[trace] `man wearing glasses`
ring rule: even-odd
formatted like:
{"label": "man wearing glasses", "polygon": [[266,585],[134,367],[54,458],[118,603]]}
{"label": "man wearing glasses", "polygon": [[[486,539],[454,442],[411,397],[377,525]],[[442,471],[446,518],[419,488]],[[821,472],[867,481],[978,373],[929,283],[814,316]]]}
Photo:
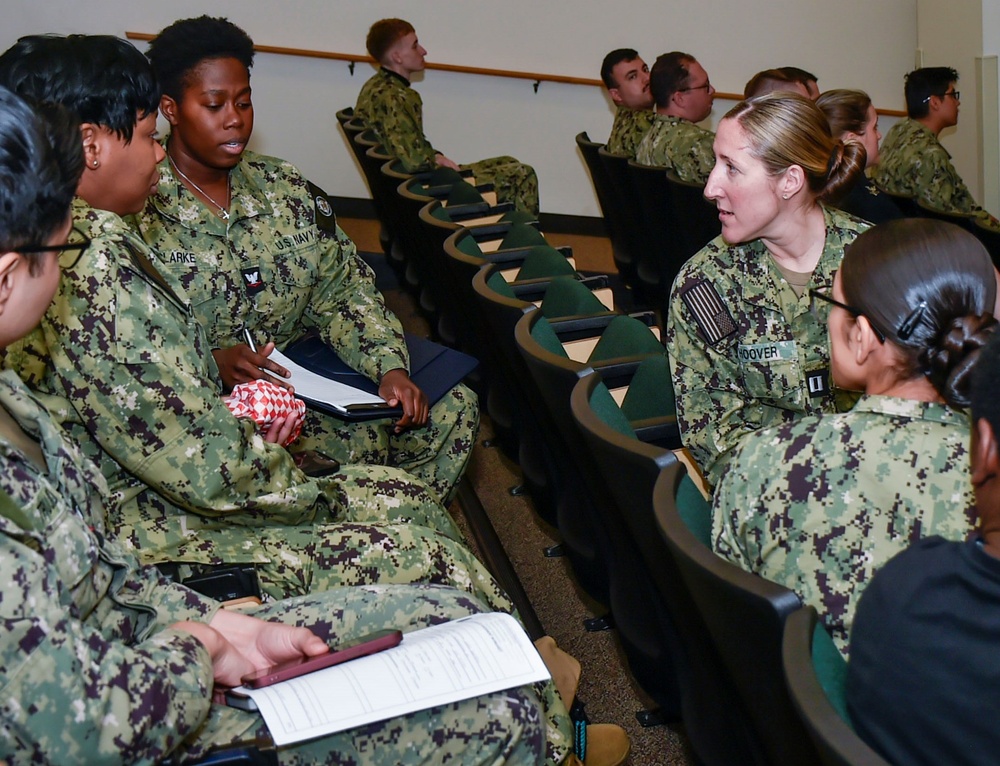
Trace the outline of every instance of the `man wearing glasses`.
{"label": "man wearing glasses", "polygon": [[880,161],[874,168],[874,181],[881,188],[893,194],[913,196],[931,207],[947,212],[972,214],[990,228],[1000,230],[1000,221],[979,206],[952,163],[950,155],[938,138],[943,129],[957,125],[961,95],[956,88],[959,73],[951,67],[930,67],[915,70],[906,76],[904,89],[908,116],[891,128],[880,147]]}
{"label": "man wearing glasses", "polygon": [[665,167],[675,173],[681,180],[704,185],[715,163],[713,149],[714,133],[695,124],[706,119],[711,113],[715,92],[704,69],[692,55],[676,51],[659,56],[650,72],[650,87],[655,103],[656,116],[652,126],[641,141],[636,154],[636,161],[644,165]]}

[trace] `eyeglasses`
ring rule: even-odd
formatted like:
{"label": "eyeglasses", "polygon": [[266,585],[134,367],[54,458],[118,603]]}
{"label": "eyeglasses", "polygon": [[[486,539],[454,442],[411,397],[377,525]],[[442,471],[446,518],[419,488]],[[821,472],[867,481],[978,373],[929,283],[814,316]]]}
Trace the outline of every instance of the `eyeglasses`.
{"label": "eyeglasses", "polygon": [[[886,337],[884,334],[865,313],[858,309],[838,301],[831,296],[816,290],[810,289],[809,294],[815,305],[815,300],[822,301],[843,309],[856,318],[864,316],[868,322],[880,343],[885,343]],[[812,307],[814,315],[819,315],[814,304]]]}
{"label": "eyeglasses", "polygon": [[41,245],[29,245],[16,248],[16,252],[25,253],[36,253],[55,252],[59,253],[59,261],[61,269],[69,269],[73,268],[90,245],[91,241],[84,233],[74,226],[69,233],[67,242],[63,244]]}
{"label": "eyeglasses", "polygon": [[[960,92],[956,90],[947,91],[937,96],[942,99],[948,96],[954,97],[956,101],[960,101]],[[924,99],[922,103],[926,103],[934,96],[929,96]]]}
{"label": "eyeglasses", "polygon": [[697,86],[682,88],[678,89],[678,92],[685,92],[699,90],[705,89],[706,93],[712,88],[710,81],[706,80],[704,84]]}

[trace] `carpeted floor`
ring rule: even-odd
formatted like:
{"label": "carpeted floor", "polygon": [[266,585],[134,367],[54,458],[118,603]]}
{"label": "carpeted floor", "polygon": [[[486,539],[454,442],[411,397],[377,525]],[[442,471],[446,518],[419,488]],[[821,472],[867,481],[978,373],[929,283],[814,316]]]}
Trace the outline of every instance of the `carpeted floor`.
{"label": "carpeted floor", "polygon": [[[681,732],[667,726],[640,728],[634,714],[648,705],[629,677],[613,631],[589,634],[583,630],[583,620],[595,615],[594,606],[573,584],[566,559],[543,557],[542,549],[558,541],[535,515],[529,497],[512,497],[508,490],[519,483],[518,466],[506,458],[498,448],[485,446],[492,434],[488,419],[484,419],[469,470],[475,490],[492,522],[544,628],[564,648],[581,661],[583,672],[579,693],[591,721],[617,723],[627,730],[633,743],[629,766],[686,765],[696,763]],[[427,326],[410,299],[396,284],[380,255],[366,256],[376,269],[387,303],[410,332],[427,334]],[[550,235],[554,245],[572,244],[579,269],[590,271],[613,271],[609,242],[602,238]],[[348,218],[339,222],[364,252],[378,252],[377,223]],[[456,504],[452,511],[460,518],[461,512]]]}

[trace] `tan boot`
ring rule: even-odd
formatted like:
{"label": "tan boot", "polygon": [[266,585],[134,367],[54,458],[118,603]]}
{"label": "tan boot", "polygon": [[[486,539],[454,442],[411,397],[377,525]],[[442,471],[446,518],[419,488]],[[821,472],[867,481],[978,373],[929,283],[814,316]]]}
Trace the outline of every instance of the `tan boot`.
{"label": "tan boot", "polygon": [[551,636],[544,636],[534,642],[535,646],[552,677],[555,686],[568,710],[572,707],[581,674],[581,663],[559,647]]}
{"label": "tan boot", "polygon": [[581,760],[576,754],[572,754],[563,762],[564,766],[618,766],[626,760],[630,751],[630,743],[627,733],[620,727],[613,724],[592,724],[587,726],[587,742],[585,759]]}

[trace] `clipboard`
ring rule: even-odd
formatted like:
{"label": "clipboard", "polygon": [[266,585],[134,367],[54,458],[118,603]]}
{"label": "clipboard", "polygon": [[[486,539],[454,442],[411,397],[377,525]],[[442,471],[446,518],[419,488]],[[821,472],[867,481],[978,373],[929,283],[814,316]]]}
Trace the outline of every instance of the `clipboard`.
{"label": "clipboard", "polygon": [[[472,356],[413,334],[405,333],[404,337],[410,357],[410,378],[424,392],[432,406],[478,366],[478,360]],[[348,366],[334,349],[324,342],[316,332],[311,332],[287,346],[282,353],[297,364],[313,373],[378,397],[378,385],[368,377]],[[344,411],[316,401],[305,399],[309,406],[350,422],[402,417],[402,407],[388,407],[384,402],[380,405],[351,404]]]}

